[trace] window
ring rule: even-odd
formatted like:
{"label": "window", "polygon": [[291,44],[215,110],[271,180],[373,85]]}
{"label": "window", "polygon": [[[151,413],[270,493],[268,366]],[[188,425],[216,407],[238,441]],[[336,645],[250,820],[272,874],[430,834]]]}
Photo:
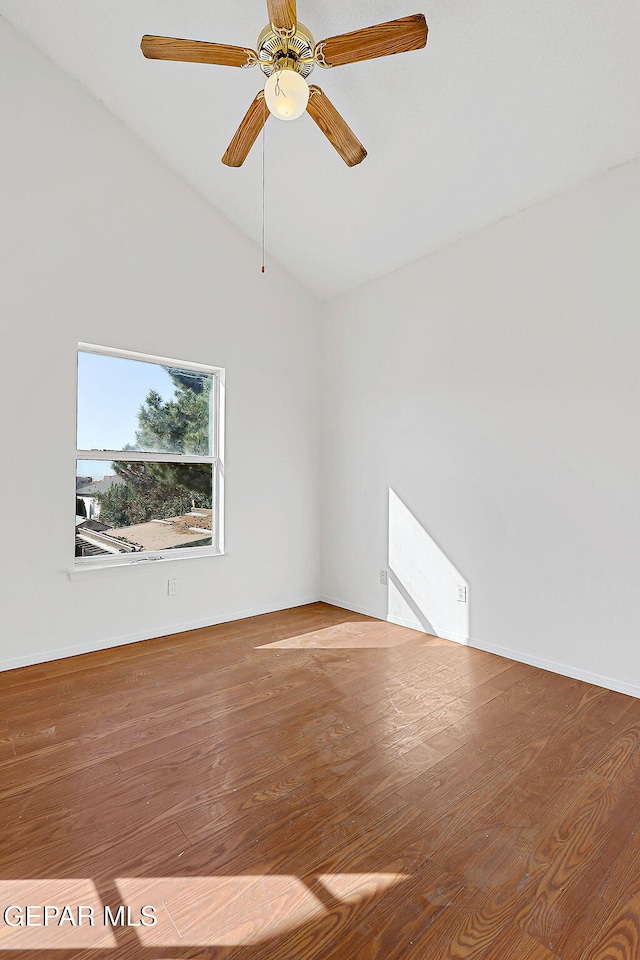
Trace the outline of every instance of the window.
{"label": "window", "polygon": [[80,343],[78,350],[77,434],[75,510],[75,563],[77,567],[223,552],[223,514],[224,470],[223,465],[224,373],[222,369]]}

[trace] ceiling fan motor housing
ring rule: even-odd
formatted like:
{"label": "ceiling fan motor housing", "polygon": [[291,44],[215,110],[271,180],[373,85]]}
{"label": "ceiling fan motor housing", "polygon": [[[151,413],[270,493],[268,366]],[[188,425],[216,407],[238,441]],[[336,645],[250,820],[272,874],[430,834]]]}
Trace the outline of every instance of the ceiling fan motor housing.
{"label": "ceiling fan motor housing", "polygon": [[267,77],[272,75],[275,71],[285,68],[293,69],[305,78],[309,76],[314,66],[314,52],[315,42],[309,30],[298,21],[294,36],[288,37],[276,32],[271,25],[264,28],[257,41],[258,62],[263,72]]}

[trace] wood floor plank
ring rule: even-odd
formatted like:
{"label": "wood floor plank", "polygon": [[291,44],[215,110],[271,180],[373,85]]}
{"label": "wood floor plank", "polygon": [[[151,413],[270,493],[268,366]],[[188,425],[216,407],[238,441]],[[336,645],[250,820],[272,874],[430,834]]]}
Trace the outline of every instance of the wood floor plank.
{"label": "wood floor plank", "polygon": [[508,924],[491,944],[481,960],[558,960],[558,955],[553,953],[540,943],[525,933],[515,924]]}
{"label": "wood floor plank", "polygon": [[0,763],[5,760],[10,760],[16,757],[16,749],[12,738],[0,738]]}
{"label": "wood floor plank", "polygon": [[612,915],[595,935],[594,941],[581,956],[580,960],[635,960],[640,954],[640,892],[624,904]]}
{"label": "wood floor plank", "polygon": [[9,689],[14,690],[20,686],[25,687],[37,680],[45,679],[47,675],[44,666],[38,665],[34,665],[0,672],[0,692]]}

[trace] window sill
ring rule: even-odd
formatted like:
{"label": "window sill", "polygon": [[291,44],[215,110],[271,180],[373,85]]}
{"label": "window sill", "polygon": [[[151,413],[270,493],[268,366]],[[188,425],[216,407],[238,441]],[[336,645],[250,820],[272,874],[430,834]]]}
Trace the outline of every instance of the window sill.
{"label": "window sill", "polygon": [[67,571],[67,576],[70,581],[90,579],[94,578],[121,574],[133,568],[147,568],[165,564],[207,558],[228,556],[227,552],[219,552],[212,549],[184,555],[141,558],[136,560],[125,560],[121,562],[115,562],[100,564],[89,564],[77,566]]}

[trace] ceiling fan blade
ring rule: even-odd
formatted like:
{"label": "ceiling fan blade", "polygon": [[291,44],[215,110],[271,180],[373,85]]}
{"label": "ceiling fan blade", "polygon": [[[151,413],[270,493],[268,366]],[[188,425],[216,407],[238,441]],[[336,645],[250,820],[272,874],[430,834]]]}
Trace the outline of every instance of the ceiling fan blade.
{"label": "ceiling fan blade", "polygon": [[428,30],[424,14],[417,14],[330,38],[316,45],[315,52],[316,61],[322,66],[331,67],[419,49],[426,45]]}
{"label": "ceiling fan blade", "polygon": [[267,6],[270,23],[279,30],[287,32],[295,32],[297,21],[296,0],[267,0]]}
{"label": "ceiling fan blade", "polygon": [[141,42],[141,48],[145,58],[154,59],[213,64],[236,67],[247,67],[254,66],[258,61],[256,51],[235,46],[199,41],[145,35]]}
{"label": "ceiling fan blade", "polygon": [[223,157],[222,161],[225,165],[233,167],[240,167],[246,158],[269,116],[269,111],[264,100],[264,91],[260,90],[251,104]]}
{"label": "ceiling fan blade", "polygon": [[318,85],[310,85],[310,94],[307,111],[349,167],[360,163],[366,157],[367,152],[345,121]]}

